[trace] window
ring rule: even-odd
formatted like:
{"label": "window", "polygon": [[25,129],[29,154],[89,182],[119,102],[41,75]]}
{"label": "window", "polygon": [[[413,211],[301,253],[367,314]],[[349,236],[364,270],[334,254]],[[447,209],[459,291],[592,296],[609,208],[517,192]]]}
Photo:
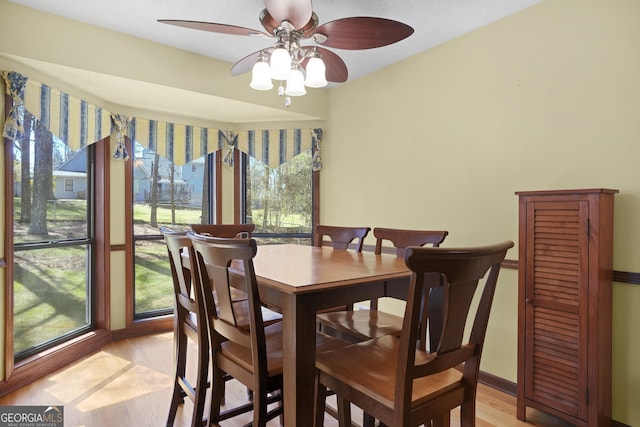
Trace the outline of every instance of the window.
{"label": "window", "polygon": [[311,244],[312,239],[315,203],[313,185],[312,156],[311,149],[296,156],[277,167],[271,167],[249,155],[242,154],[242,180],[243,222],[256,224],[255,237],[263,243],[280,243],[284,242],[306,244]]}
{"label": "window", "polygon": [[[14,142],[13,259],[13,298],[14,302],[13,335],[15,361],[20,360],[81,334],[93,328],[94,321],[92,297],[93,293],[93,199],[93,146],[84,147],[74,152],[67,145],[41,126],[31,115],[27,114],[25,121],[25,137]],[[74,179],[64,178],[71,173],[86,191],[71,198],[68,192],[73,192]]]}
{"label": "window", "polygon": [[200,223],[203,217],[208,219],[209,213],[208,206],[204,203],[208,177],[207,168],[207,157],[201,157],[183,165],[177,165],[140,144],[135,144],[133,167],[133,231],[134,253],[134,319],[140,319],[173,313],[173,293],[170,269],[167,260],[167,251],[161,233],[161,227],[166,227],[176,230],[187,230],[192,223]]}

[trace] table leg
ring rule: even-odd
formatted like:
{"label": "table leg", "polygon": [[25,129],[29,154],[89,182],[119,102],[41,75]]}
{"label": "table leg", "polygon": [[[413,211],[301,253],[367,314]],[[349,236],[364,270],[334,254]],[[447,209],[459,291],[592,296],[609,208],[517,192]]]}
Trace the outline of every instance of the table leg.
{"label": "table leg", "polygon": [[307,301],[304,295],[287,295],[283,303],[283,358],[284,368],[283,372],[284,380],[284,422],[287,427],[297,426],[306,427],[313,425],[314,400],[315,359],[316,345],[315,337],[316,333],[316,324],[315,307]]}

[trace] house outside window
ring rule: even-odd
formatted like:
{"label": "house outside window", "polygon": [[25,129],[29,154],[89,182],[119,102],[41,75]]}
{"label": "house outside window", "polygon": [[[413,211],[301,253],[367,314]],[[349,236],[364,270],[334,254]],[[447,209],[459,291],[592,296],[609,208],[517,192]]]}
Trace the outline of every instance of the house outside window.
{"label": "house outside window", "polygon": [[134,319],[144,319],[173,313],[174,300],[171,275],[167,257],[167,252],[161,230],[164,227],[174,230],[188,230],[191,223],[200,223],[203,215],[207,216],[207,208],[203,206],[203,193],[208,186],[204,186],[206,157],[198,158],[184,165],[179,165],[140,144],[135,144],[133,166],[133,205],[134,279],[133,294]]}

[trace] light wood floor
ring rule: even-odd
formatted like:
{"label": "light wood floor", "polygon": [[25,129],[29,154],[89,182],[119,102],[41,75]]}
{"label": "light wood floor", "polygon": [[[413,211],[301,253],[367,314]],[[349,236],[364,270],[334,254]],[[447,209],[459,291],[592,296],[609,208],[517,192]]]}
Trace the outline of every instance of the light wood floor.
{"label": "light wood floor", "polygon": [[[59,405],[64,407],[65,427],[121,427],[164,426],[171,394],[172,380],[172,334],[168,333],[118,341],[105,346],[102,350],[0,399],[0,406],[15,405]],[[515,398],[480,384],[477,409],[477,427],[500,426],[510,427],[529,426],[563,427],[571,425],[544,414],[529,409],[527,415],[529,419],[527,423],[519,422],[515,416]],[[241,385],[230,381],[227,391],[227,403],[232,406],[246,399],[246,392]],[[175,427],[189,426],[190,402],[178,411]],[[249,421],[250,415],[226,421],[223,426],[240,426]],[[337,422],[328,415],[325,420],[325,426],[337,426]],[[453,413],[452,426],[459,426],[457,414]],[[268,426],[279,426],[279,420],[273,420]],[[362,419],[354,413],[355,421]]]}

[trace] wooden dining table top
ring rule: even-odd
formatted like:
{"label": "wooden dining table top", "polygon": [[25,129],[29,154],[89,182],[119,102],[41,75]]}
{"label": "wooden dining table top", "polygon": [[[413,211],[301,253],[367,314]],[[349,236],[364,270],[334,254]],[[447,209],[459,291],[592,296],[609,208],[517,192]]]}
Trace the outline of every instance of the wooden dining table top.
{"label": "wooden dining table top", "polygon": [[326,246],[320,247],[290,244],[264,245],[258,247],[258,251],[253,261],[257,279],[260,285],[275,288],[283,292],[296,294],[318,292],[318,291],[344,287],[350,284],[372,282],[407,277],[410,272],[403,259],[389,255],[376,255],[371,252],[361,252],[336,250]]}

